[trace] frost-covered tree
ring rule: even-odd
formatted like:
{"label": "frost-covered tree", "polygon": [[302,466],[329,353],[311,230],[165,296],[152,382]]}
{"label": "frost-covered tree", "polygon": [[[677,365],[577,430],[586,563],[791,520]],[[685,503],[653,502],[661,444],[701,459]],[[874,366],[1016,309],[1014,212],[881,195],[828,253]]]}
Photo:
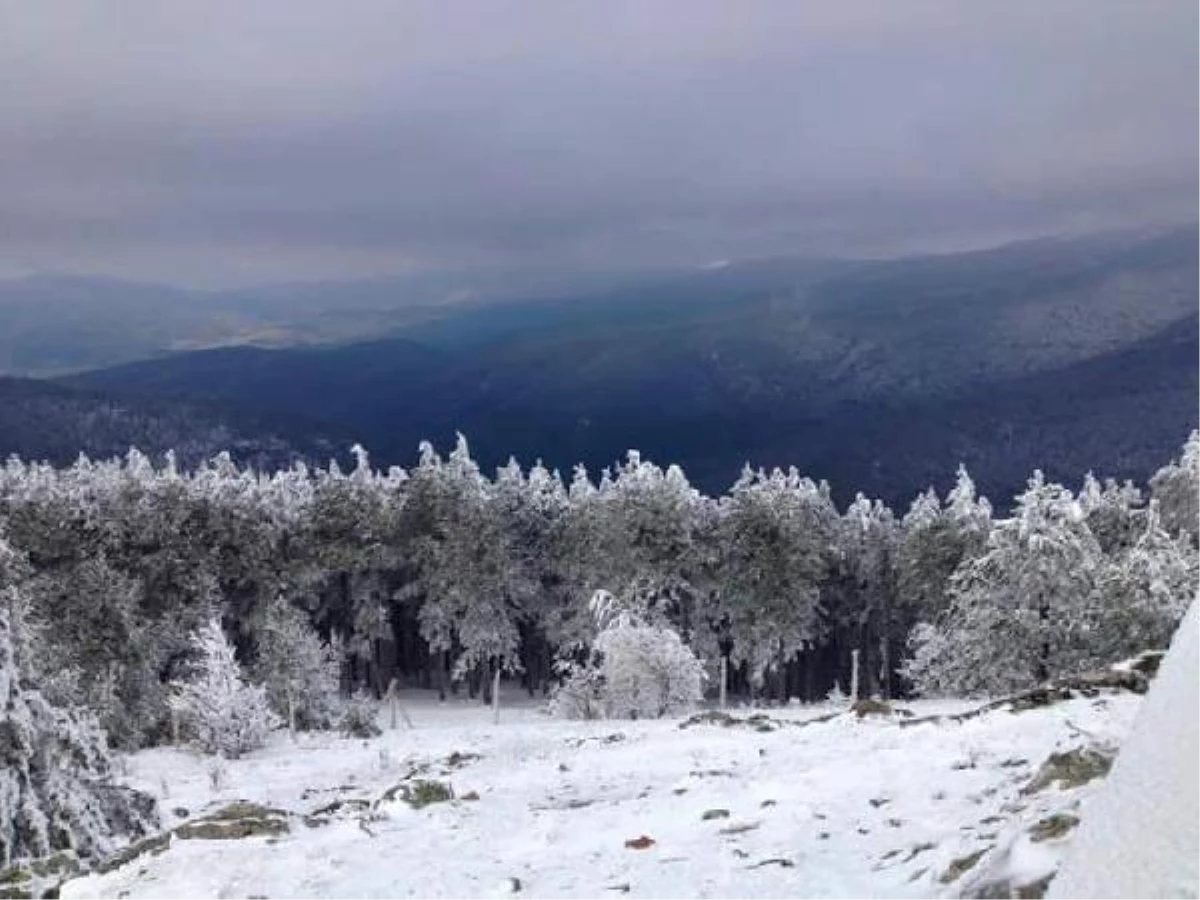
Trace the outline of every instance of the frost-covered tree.
{"label": "frost-covered tree", "polygon": [[1060,485],[1047,483],[1039,470],[1030,480],[1026,491],[1017,498],[1013,517],[995,524],[983,554],[962,566],[952,578],[949,609],[933,624],[923,623],[914,629],[911,641],[913,656],[904,670],[920,692],[930,694],[989,694],[1025,688],[1051,677],[1081,668],[1093,660],[1087,644],[1090,605],[1101,552],[1073,495]]}
{"label": "frost-covered tree", "polygon": [[1180,457],[1160,469],[1151,479],[1151,496],[1158,502],[1164,526],[1170,534],[1189,533],[1194,544],[1200,537],[1200,445],[1200,430],[1194,430],[1183,447]]}
{"label": "frost-covered tree", "polygon": [[[471,457],[465,439],[460,435],[456,448],[444,462],[429,444],[422,444],[420,464],[413,473],[409,505],[414,515],[419,513],[424,520],[419,538],[413,542],[417,589],[423,597],[419,617],[422,634],[434,652],[457,652],[453,670],[458,678],[518,670],[521,610],[536,585],[520,562],[493,497],[493,491]],[[491,678],[486,678],[483,700],[491,700]]]}
{"label": "frost-covered tree", "polygon": [[891,510],[879,500],[871,501],[860,493],[842,516],[837,537],[838,557],[828,589],[830,611],[848,646],[858,650],[860,694],[868,696],[879,690],[890,696],[892,670],[899,657],[899,642],[903,641],[901,612],[896,603],[896,574],[895,559],[899,530]]}
{"label": "frost-covered tree", "polygon": [[763,675],[812,645],[822,636],[825,628],[820,589],[831,560],[837,528],[837,514],[827,496],[810,480],[802,477],[795,471],[752,472],[748,466],[720,507],[716,541],[719,548],[717,585],[718,611],[732,641],[732,662],[747,665],[752,685],[762,685]]}
{"label": "frost-covered tree", "polygon": [[193,642],[197,657],[193,677],[173,683],[170,704],[182,727],[202,751],[235,759],[245,752],[262,746],[277,720],[271,711],[264,687],[247,684],[235,656],[234,648],[227,638],[218,619],[213,617],[194,634]]}
{"label": "frost-covered tree", "polygon": [[617,598],[602,592],[593,599],[592,607],[600,629],[590,650],[581,661],[567,667],[565,680],[551,700],[551,711],[563,718],[659,718],[688,710],[703,698],[704,665],[670,627],[648,624],[638,613],[624,610]]}
{"label": "frost-covered tree", "polygon": [[623,605],[648,621],[668,623],[689,640],[701,623],[697,614],[705,592],[702,551],[698,535],[707,510],[705,500],[689,483],[681,468],[673,465],[663,470],[632,449],[612,477],[606,470],[588,506],[595,520],[593,555],[594,566],[588,596],[600,589],[615,595]]}
{"label": "frost-covered tree", "polygon": [[253,670],[254,676],[264,687],[273,710],[289,724],[289,731],[332,728],[337,717],[340,661],[334,649],[321,640],[302,612],[280,597],[268,606],[263,623],[257,631],[257,654]]}
{"label": "frost-covered tree", "polygon": [[383,475],[371,469],[366,451],[355,445],[355,469],[345,474],[335,461],[312,475],[311,494],[306,500],[291,542],[296,559],[297,579],[291,597],[304,601],[321,633],[341,640],[347,652],[347,681],[353,686],[365,684],[378,696],[386,687],[382,673],[383,647],[389,637],[390,604],[399,579],[396,574],[407,548],[396,527],[405,505],[403,489],[408,474],[396,468]]}
{"label": "frost-covered tree", "polygon": [[964,467],[959,466],[955,488],[947,495],[944,507],[933,489],[918,496],[903,519],[896,554],[898,604],[913,621],[933,621],[947,607],[950,578],[963,562],[975,557],[982,551],[991,528],[991,508],[986,498],[977,497],[974,483]]}
{"label": "frost-covered tree", "polygon": [[111,763],[102,731],[86,711],[53,705],[40,688],[44,676],[36,658],[38,644],[26,623],[25,601],[4,570],[12,568],[14,553],[0,538],[0,867],[68,849],[84,857],[100,857],[124,840],[142,836],[157,826],[157,810],[151,797],[114,785],[110,779]]}
{"label": "frost-covered tree", "polygon": [[36,613],[35,621],[44,624],[46,662],[54,671],[76,675],[70,684],[59,678],[62,700],[92,708],[114,746],[136,749],[164,718],[165,696],[157,671],[160,660],[153,631],[139,612],[140,584],[112,566],[104,552],[33,578],[26,586]]}
{"label": "frost-covered tree", "polygon": [[1078,495],[1078,501],[1084,513],[1089,528],[1106,554],[1113,554],[1125,550],[1138,538],[1143,529],[1142,492],[1129,481],[1120,484],[1110,478],[1102,483],[1088,472]]}
{"label": "frost-covered tree", "polygon": [[1145,514],[1141,533],[1127,550],[1105,560],[1098,575],[1088,623],[1087,645],[1099,662],[1109,662],[1134,655],[1144,650],[1165,648],[1192,600],[1197,596],[1198,556],[1187,536],[1171,537],[1161,525],[1155,501]]}

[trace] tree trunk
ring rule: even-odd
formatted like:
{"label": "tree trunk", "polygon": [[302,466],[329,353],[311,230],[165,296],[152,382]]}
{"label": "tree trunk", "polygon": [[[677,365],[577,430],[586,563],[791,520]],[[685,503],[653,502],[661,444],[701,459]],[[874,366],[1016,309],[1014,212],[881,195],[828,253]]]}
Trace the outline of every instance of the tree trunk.
{"label": "tree trunk", "polygon": [[501,668],[499,664],[493,663],[494,672],[492,680],[492,695],[493,717],[494,724],[499,724],[500,716],[500,692]]}
{"label": "tree trunk", "polygon": [[811,645],[803,651],[804,676],[803,693],[803,699],[807,704],[817,700],[815,686],[816,652]]}
{"label": "tree trunk", "polygon": [[880,640],[880,689],[883,700],[892,700],[892,673],[890,648],[888,639],[884,638]]}
{"label": "tree trunk", "polygon": [[725,711],[727,702],[728,662],[728,657],[723,655],[720,660],[719,710]]}
{"label": "tree trunk", "polygon": [[860,659],[860,652],[858,648],[851,649],[851,674],[850,697],[852,702],[859,699],[859,681]]}
{"label": "tree trunk", "polygon": [[1049,679],[1049,664],[1051,649],[1048,637],[1049,607],[1042,594],[1039,594],[1038,601],[1039,622],[1042,630],[1042,640],[1036,668],[1036,679],[1039,684],[1043,683]]}

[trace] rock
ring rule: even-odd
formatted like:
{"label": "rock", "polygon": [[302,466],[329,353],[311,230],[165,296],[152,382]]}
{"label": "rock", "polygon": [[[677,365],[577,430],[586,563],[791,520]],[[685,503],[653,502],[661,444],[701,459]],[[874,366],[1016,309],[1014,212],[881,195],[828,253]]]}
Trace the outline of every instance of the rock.
{"label": "rock", "polygon": [[480,800],[480,794],[476,791],[472,790],[462,795],[457,799],[464,801],[468,801],[472,802]]}
{"label": "rock", "polygon": [[867,698],[858,700],[853,703],[850,710],[860,719],[869,716],[883,716],[890,717],[893,713],[893,708],[889,703],[879,700],[871,699]]}
{"label": "rock", "polygon": [[715,808],[706,810],[702,815],[702,821],[705,821],[717,819],[724,819],[729,818],[730,814],[729,809]]}
{"label": "rock", "polygon": [[359,813],[370,809],[370,801],[359,798],[348,798],[346,799],[336,800],[314,810],[305,816],[303,821],[309,827],[316,827],[328,824],[341,813]]}
{"label": "rock", "polygon": [[1034,842],[1041,842],[1060,838],[1078,826],[1080,820],[1075,816],[1064,813],[1057,813],[1041,820],[1029,829],[1030,839]]}
{"label": "rock", "polygon": [[677,726],[682,729],[698,725],[720,725],[724,727],[730,727],[737,724],[741,724],[741,720],[725,712],[710,710],[693,715]]}
{"label": "rock", "polygon": [[624,846],[629,849],[642,850],[650,848],[656,844],[655,840],[646,835],[642,835],[636,838],[626,840]]}
{"label": "rock", "polygon": [[1041,900],[1045,895],[1055,873],[1051,873],[1038,880],[1017,887],[1014,892],[1014,896],[1021,900]]}
{"label": "rock", "polygon": [[170,844],[171,834],[167,832],[143,839],[132,844],[103,860],[95,867],[95,871],[101,874],[110,872],[146,854],[157,854],[165,851]]}
{"label": "rock", "polygon": [[769,858],[747,867],[751,869],[755,869],[771,865],[777,865],[784,868],[792,868],[796,864],[791,860],[786,858],[779,857],[775,858]]}
{"label": "rock", "polygon": [[[1156,676],[1160,665],[1165,655],[1165,651],[1146,651],[1123,665],[1133,670],[1140,673],[1148,678],[1152,678]],[[1118,670],[1121,666],[1114,666]]]}
{"label": "rock", "polygon": [[718,833],[724,835],[736,835],[760,828],[761,822],[744,822],[730,825],[720,829]]}
{"label": "rock", "polygon": [[468,752],[464,753],[458,751],[454,751],[445,759],[445,765],[452,769],[457,769],[482,758],[480,754]]}
{"label": "rock", "polygon": [[975,900],[1010,900],[1014,898],[1021,900],[1039,900],[1043,897],[1055,873],[1051,873],[1041,878],[1024,884],[1015,884],[1011,879],[1004,879],[986,882],[964,895]]}
{"label": "rock", "polygon": [[249,818],[229,821],[209,821],[201,820],[179,826],[174,833],[179,839],[224,840],[234,840],[260,836],[273,836],[289,832],[289,827],[285,821],[277,819],[255,819]]}
{"label": "rock", "polygon": [[289,829],[286,811],[245,801],[237,801],[192,822],[185,823],[174,829],[173,834],[180,839],[226,840],[260,836],[270,837],[288,833]]}
{"label": "rock", "polygon": [[942,884],[948,884],[956,880],[976,865],[990,848],[984,848],[952,861],[947,869],[937,880]]}
{"label": "rock", "polygon": [[1113,755],[1097,748],[1078,748],[1062,753],[1052,753],[1046,760],[1032,779],[1021,791],[1022,796],[1039,792],[1056,783],[1064,790],[1079,787],[1094,779],[1107,775],[1112,765]]}
{"label": "rock", "polygon": [[936,845],[928,842],[923,842],[915,845],[911,848],[907,856],[900,862],[903,864],[910,862],[922,853],[934,849]]}
{"label": "rock", "polygon": [[329,817],[343,810],[358,811],[369,809],[370,801],[359,798],[346,798],[348,799],[337,800],[316,809],[309,813],[310,817],[324,816]]}
{"label": "rock", "polygon": [[235,801],[212,813],[207,814],[201,819],[208,821],[227,821],[250,818],[286,817],[288,814],[286,810],[268,807],[247,801]]}
{"label": "rock", "polygon": [[190,814],[190,810],[185,807],[176,807],[172,809],[172,813],[177,817],[182,818],[187,818]]}

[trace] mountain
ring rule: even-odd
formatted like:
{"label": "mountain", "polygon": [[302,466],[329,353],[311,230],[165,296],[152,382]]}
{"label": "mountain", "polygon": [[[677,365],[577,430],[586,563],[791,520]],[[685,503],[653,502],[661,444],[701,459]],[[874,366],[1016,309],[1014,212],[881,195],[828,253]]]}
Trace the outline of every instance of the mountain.
{"label": "mountain", "polygon": [[369,446],[378,462],[409,463],[422,437],[445,442],[461,429],[484,464],[500,463],[509,453],[566,467],[580,461],[598,468],[635,446],[657,459],[682,462],[695,482],[712,491],[726,488],[743,463],[795,464],[845,490],[864,489],[900,502],[932,481],[946,481],[960,458],[973,466],[981,483],[1005,498],[1035,464],[1072,478],[1093,464],[1101,473],[1142,477],[1172,454],[1196,419],[1198,230],[1190,229],[1026,242],[986,251],[888,261],[767,260],[651,277],[578,296],[460,306],[398,329],[397,336],[363,343],[281,350],[241,348],[179,354],[74,376],[68,383],[107,391],[200,399],[241,411],[314,419]]}
{"label": "mountain", "polygon": [[274,285],[218,291],[202,291],[102,277],[50,274],[0,281],[0,375],[50,376],[164,356],[181,351],[237,346],[294,347],[364,340],[397,332],[414,325],[457,314],[462,307],[476,307],[515,296],[526,299],[605,288],[632,279],[643,283],[650,273],[603,273],[576,269],[484,270],[420,273],[368,279]]}
{"label": "mountain", "polygon": [[190,466],[221,451],[228,451],[240,462],[269,467],[287,465],[294,459],[327,459],[335,450],[344,452],[346,440],[325,438],[321,428],[310,422],[282,422],[276,417],[221,410],[203,403],[140,397],[119,397],[92,390],[74,388],[32,379],[0,377],[0,460],[14,454],[29,460],[48,461],[60,466],[71,463],[82,453],[94,459],[123,455],[132,445],[155,457],[173,449],[181,463]]}

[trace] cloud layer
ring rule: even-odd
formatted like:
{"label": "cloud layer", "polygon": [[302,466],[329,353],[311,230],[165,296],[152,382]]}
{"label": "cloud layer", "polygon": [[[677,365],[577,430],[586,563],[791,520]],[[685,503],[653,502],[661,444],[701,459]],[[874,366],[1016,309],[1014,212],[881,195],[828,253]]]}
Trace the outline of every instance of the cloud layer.
{"label": "cloud layer", "polygon": [[621,266],[685,263],[748,255],[893,253],[974,245],[1026,235],[1195,218],[1197,203],[1197,6],[1190,2],[798,2],[479,0],[471,3],[280,0],[225,4],[115,0],[59,4],[0,1],[0,272],[63,269],[211,284],[393,272],[411,268],[488,265]]}

